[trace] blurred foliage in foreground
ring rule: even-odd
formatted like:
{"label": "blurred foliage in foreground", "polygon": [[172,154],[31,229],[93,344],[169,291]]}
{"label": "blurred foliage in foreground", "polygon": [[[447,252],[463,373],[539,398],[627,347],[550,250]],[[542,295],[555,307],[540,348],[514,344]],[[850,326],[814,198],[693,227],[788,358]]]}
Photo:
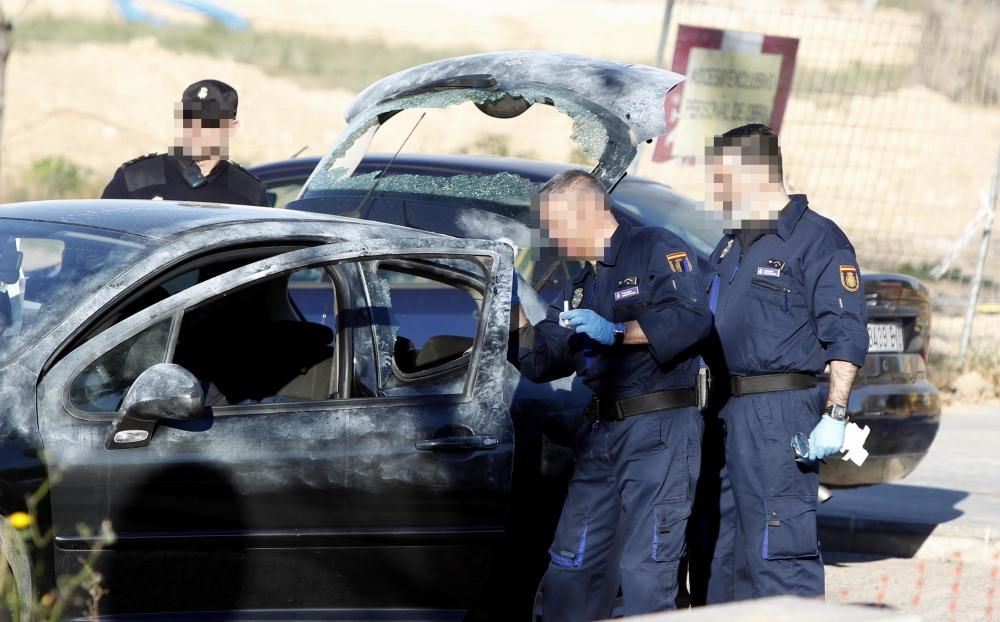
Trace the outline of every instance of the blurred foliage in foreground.
{"label": "blurred foliage in foreground", "polygon": [[99,196],[105,183],[110,179],[98,179],[94,172],[62,156],[51,156],[33,161],[26,172],[22,174],[13,187],[4,189],[0,196],[0,202],[11,202],[39,200],[85,198],[95,198]]}

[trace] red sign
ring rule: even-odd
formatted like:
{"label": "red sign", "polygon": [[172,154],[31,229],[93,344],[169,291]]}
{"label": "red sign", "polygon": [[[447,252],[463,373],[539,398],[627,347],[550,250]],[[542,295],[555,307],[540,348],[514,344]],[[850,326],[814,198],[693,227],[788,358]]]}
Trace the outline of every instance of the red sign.
{"label": "red sign", "polygon": [[653,155],[653,161],[663,162],[673,157],[698,155],[708,137],[747,123],[765,123],[777,133],[780,129],[792,84],[798,39],[760,34],[680,25],[671,69],[689,78],[668,94],[664,103],[668,135],[659,137]]}

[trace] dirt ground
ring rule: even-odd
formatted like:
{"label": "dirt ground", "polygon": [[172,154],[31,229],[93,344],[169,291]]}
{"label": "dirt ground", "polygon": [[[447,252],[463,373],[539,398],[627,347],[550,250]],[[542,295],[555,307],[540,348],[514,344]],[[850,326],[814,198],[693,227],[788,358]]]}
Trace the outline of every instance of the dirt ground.
{"label": "dirt ground", "polygon": [[903,613],[919,613],[923,621],[930,622],[989,622],[1000,618],[1000,559],[987,563],[980,561],[950,561],[886,558],[838,553],[824,554],[826,569],[827,601],[832,602],[870,606]]}
{"label": "dirt ground", "polygon": [[[20,182],[33,161],[60,155],[91,171],[95,185],[100,185],[122,161],[169,146],[172,136],[172,103],[182,88],[195,79],[210,75],[234,84],[241,93],[241,133],[233,145],[233,157],[245,165],[283,159],[305,147],[304,154],[323,154],[344,127],[342,112],[355,93],[344,90],[308,88],[293,80],[266,74],[255,66],[193,54],[176,54],[160,48],[153,40],[136,40],[128,44],[47,45],[12,53],[9,61],[0,175],[0,199]],[[980,198],[992,174],[1000,135],[1000,110],[957,103],[924,86],[913,85],[877,95],[846,97],[832,103],[792,92],[782,131],[786,179],[791,190],[807,192],[814,209],[835,219],[854,241],[865,269],[894,270],[903,264],[932,264],[945,254],[981,205]],[[254,28],[417,45],[431,49],[546,49],[581,53],[652,63],[663,15],[663,0],[511,0],[502,4],[450,0],[382,0],[376,4],[308,0],[231,0],[223,2],[249,18]],[[749,12],[733,0],[676,2],[673,23],[693,23],[799,37],[796,80],[818,69],[836,72],[857,62],[904,63],[912,61],[922,34],[920,14],[888,7],[861,14],[857,0],[759,0]],[[513,121],[501,122],[471,112],[449,122],[428,117],[407,150],[478,152],[504,135],[503,148],[511,155],[567,162],[575,152],[567,119],[535,110]],[[73,15],[116,20],[111,0],[0,0],[7,16]],[[638,172],[665,182],[699,200],[705,194],[702,167],[683,162],[653,163],[646,147]],[[893,22],[884,37],[850,38],[869,18]],[[171,19],[193,20],[183,12],[162,8],[166,3],[143,0],[142,4]],[[386,126],[387,144],[398,144],[410,127],[400,122]],[[970,267],[976,244],[969,245],[957,265]],[[1000,252],[994,252],[989,266],[1000,270]]]}
{"label": "dirt ground", "polygon": [[[255,162],[284,157],[308,144],[312,153],[326,149],[342,126],[340,113],[351,96],[348,92],[304,89],[285,79],[267,76],[252,67],[195,55],[178,55],[160,50],[151,42],[138,41],[130,45],[87,45],[66,51],[57,47],[11,54],[3,157],[10,175],[44,153],[61,152],[93,169],[104,170],[137,152],[158,148],[170,138],[168,103],[193,76],[214,75],[238,85],[245,103],[244,139],[238,159]],[[837,194],[838,200],[816,202],[852,233],[887,230],[956,235],[966,220],[955,216],[975,203],[978,190],[938,184],[929,188],[941,195],[920,202],[939,207],[917,217],[905,211],[872,214],[871,205],[839,199],[878,195],[887,205],[910,201],[913,182],[933,174],[945,179],[989,179],[991,158],[977,166],[973,155],[991,151],[1000,132],[1000,111],[959,106],[926,89],[916,87],[878,97],[856,97],[843,106],[825,108],[815,101],[793,97],[787,109],[783,141],[788,158],[786,173],[790,186],[820,196]],[[513,0],[503,3],[470,3],[457,0],[382,0],[374,11],[370,4],[300,0],[233,0],[224,3],[249,18],[255,29],[288,31],[444,49],[548,49],[652,63],[663,15],[663,0]],[[863,45],[821,45],[833,30],[849,28],[859,19],[856,2],[761,0],[751,12],[730,9],[729,2],[677,2],[674,23],[707,23],[796,36],[803,42],[797,63],[800,70],[816,66],[828,71],[862,60],[896,63],[911,61],[919,30],[919,14],[888,8],[871,15],[897,24],[884,40],[869,40]],[[0,0],[5,12],[14,17],[48,15],[117,19],[110,0]],[[952,132],[886,134],[866,131],[830,132],[830,128],[858,111],[877,119],[920,118],[930,127],[950,126]],[[540,135],[536,125],[519,121],[512,125],[511,152],[566,158],[573,146],[563,139],[551,150],[546,144],[560,132]],[[697,198],[704,194],[700,166],[652,164],[649,149],[639,169],[643,174],[667,181]],[[854,167],[880,174],[851,176],[851,186],[831,192],[827,185],[831,170],[844,166],[844,149],[850,146]],[[191,21],[187,13],[161,8],[166,4],[147,0],[139,3],[169,19]],[[928,158],[926,154],[954,154],[957,133],[969,158]],[[427,147],[439,151],[450,150],[459,139],[451,136]],[[492,130],[471,122],[466,136],[480,136]],[[886,149],[897,149],[895,162],[884,162]],[[787,11],[793,3],[798,17]]]}
{"label": "dirt ground", "polygon": [[[221,0],[217,3],[230,8],[248,19],[255,29],[301,32],[348,39],[380,39],[388,43],[407,43],[426,48],[499,50],[508,49],[539,49],[570,52],[650,63],[654,57],[665,6],[663,0],[510,0],[502,3],[470,2],[463,0],[381,0],[377,3],[324,2],[316,0]],[[94,18],[119,19],[110,0],[3,0],[3,7],[12,15],[82,15]],[[801,37],[822,36],[830,30],[830,21],[845,18],[845,2],[810,0],[796,4],[816,19],[797,25]],[[789,0],[755,0],[756,17],[750,16],[743,29],[768,31],[776,26],[770,14],[786,11]],[[198,21],[191,14],[152,0],[139,0],[136,4],[174,21]],[[905,61],[908,51],[890,39],[864,53],[865,57],[874,54],[892,61]],[[724,19],[731,1],[698,8],[706,18]],[[829,62],[845,65],[860,58],[860,51],[843,47]],[[890,8],[879,10],[877,14],[907,21],[918,19],[906,11]],[[680,14],[686,9],[679,5],[675,10]]]}

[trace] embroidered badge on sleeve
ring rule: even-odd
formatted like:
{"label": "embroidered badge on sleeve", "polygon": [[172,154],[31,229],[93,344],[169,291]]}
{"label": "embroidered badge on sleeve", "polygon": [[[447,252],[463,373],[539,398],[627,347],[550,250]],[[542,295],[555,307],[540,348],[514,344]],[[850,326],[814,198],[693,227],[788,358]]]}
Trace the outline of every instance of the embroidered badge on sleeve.
{"label": "embroidered badge on sleeve", "polygon": [[860,284],[858,276],[858,271],[856,267],[852,265],[840,265],[840,280],[844,289],[849,292],[858,292]]}
{"label": "embroidered badge on sleeve", "polygon": [[675,272],[692,272],[692,265],[686,252],[680,251],[681,252],[667,253],[666,258],[672,271]]}

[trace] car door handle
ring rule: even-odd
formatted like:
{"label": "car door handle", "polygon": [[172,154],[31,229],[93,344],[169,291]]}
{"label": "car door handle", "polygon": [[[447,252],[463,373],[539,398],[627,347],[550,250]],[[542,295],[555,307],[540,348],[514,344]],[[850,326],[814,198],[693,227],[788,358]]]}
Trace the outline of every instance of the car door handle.
{"label": "car door handle", "polygon": [[493,449],[497,447],[499,442],[496,438],[488,436],[453,436],[422,440],[415,443],[415,448],[420,451],[447,452],[458,452]]}

